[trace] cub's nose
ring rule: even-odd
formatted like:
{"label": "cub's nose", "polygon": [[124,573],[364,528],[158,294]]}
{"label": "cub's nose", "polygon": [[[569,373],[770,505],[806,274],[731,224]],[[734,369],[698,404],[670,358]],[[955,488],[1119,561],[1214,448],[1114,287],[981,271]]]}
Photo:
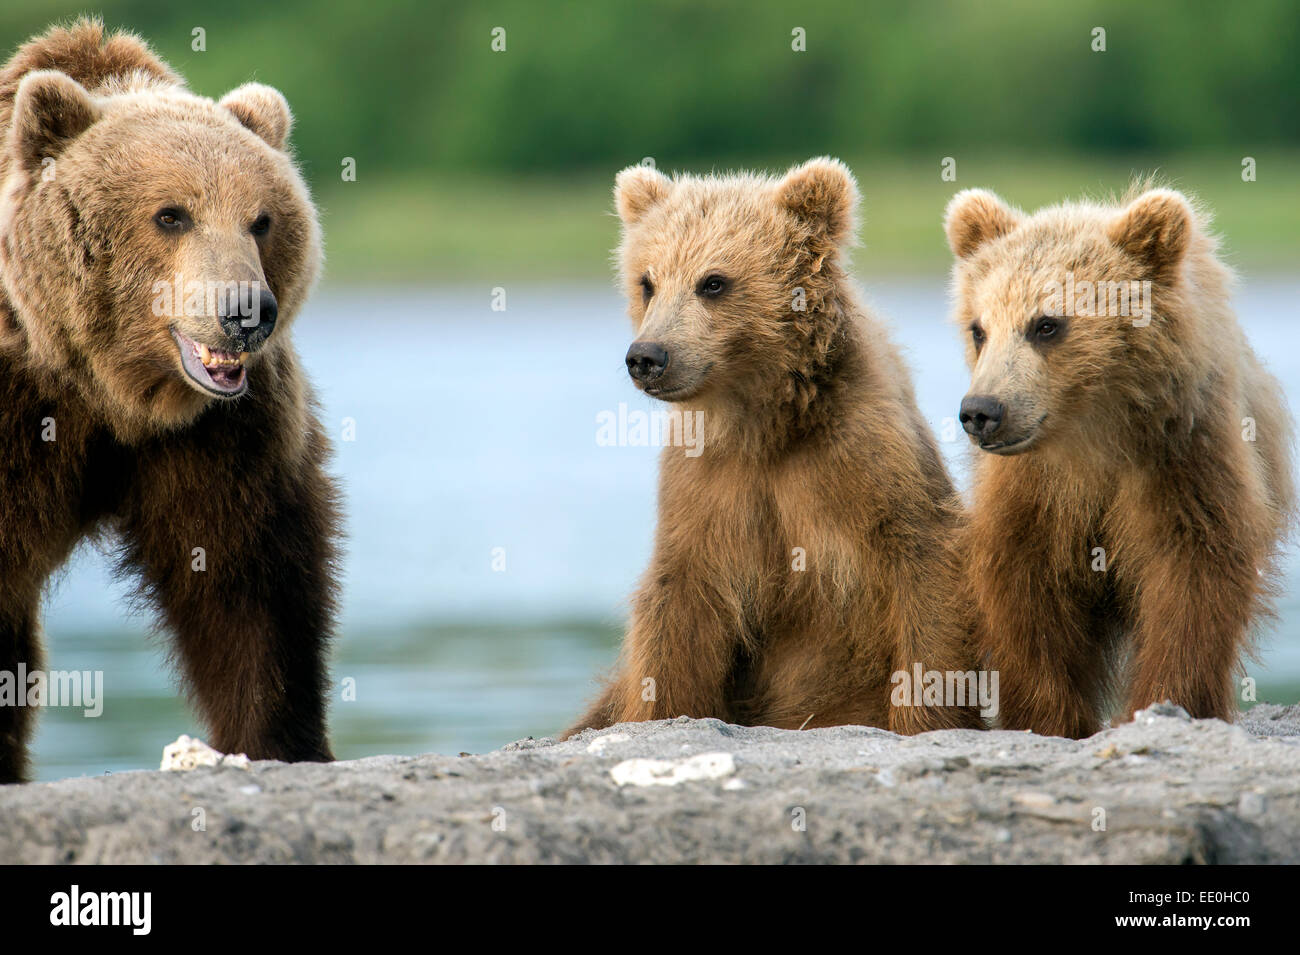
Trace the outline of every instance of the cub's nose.
{"label": "cub's nose", "polygon": [[634,380],[644,383],[655,379],[662,374],[669,360],[668,351],[656,342],[633,342],[627,353],[625,361],[630,375]]}
{"label": "cub's nose", "polygon": [[278,315],[278,302],[269,289],[262,288],[258,293],[237,296],[237,300],[225,304],[218,317],[222,330],[244,350],[250,350],[259,346],[272,334]]}
{"label": "cub's nose", "polygon": [[965,431],[972,436],[980,440],[986,440],[994,435],[1002,425],[1006,410],[1003,403],[990,396],[984,395],[966,395],[961,402],[959,419]]}

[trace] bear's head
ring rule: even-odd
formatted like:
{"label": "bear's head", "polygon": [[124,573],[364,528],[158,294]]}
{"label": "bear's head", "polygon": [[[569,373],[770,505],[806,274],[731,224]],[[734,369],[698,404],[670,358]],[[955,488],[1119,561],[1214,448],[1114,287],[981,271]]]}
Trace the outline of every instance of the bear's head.
{"label": "bear's head", "polygon": [[1128,201],[1112,204],[1070,203],[1027,214],[1008,206],[991,192],[973,189],[956,194],[947,208],[945,230],[956,261],[954,268],[955,319],[964,336],[973,379],[959,411],[962,425],[978,448],[1003,456],[1047,446],[1062,435],[1096,439],[1100,446],[1123,425],[1122,402],[1142,401],[1160,375],[1177,373],[1176,341],[1169,319],[1169,304],[1179,293],[1183,259],[1198,227],[1190,201],[1170,189],[1145,189]]}
{"label": "bear's head", "polygon": [[670,178],[648,166],[631,166],[617,175],[614,201],[623,226],[619,266],[637,336],[626,354],[627,368],[638,389],[664,401],[730,405],[736,413],[774,395],[782,396],[812,375],[811,367],[831,348],[833,333],[820,318],[843,277],[836,260],[852,233],[857,190],[848,168],[834,159],[811,159],[779,178],[748,174]]}
{"label": "bear's head", "polygon": [[8,170],[0,205],[0,276],[13,313],[26,338],[28,361],[80,390],[124,434],[184,425],[211,402],[235,398],[257,384],[257,366],[285,344],[286,330],[314,282],[321,256],[318,221],[309,194],[286,148],[292,118],[281,93],[251,82],[215,102],[143,74],[112,79],[92,93],[63,72],[40,69],[23,76],[14,96],[3,167]]}

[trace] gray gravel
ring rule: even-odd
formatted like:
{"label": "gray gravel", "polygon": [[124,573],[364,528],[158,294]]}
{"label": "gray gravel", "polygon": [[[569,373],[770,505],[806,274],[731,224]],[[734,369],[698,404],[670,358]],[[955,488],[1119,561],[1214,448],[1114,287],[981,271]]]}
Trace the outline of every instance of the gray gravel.
{"label": "gray gravel", "polygon": [[756,863],[855,862],[1018,862],[1193,863],[1300,862],[1300,706],[1257,706],[1236,725],[1193,719],[1167,704],[1144,712],[1139,719],[1080,742],[1011,732],[942,731],[905,739],[875,728],[846,727],[798,732],[689,719],[622,725],[567,741],[525,740],[481,756],[383,756],[325,765],[264,762],[183,772],[136,772],[0,788],[0,863],[735,862]]}

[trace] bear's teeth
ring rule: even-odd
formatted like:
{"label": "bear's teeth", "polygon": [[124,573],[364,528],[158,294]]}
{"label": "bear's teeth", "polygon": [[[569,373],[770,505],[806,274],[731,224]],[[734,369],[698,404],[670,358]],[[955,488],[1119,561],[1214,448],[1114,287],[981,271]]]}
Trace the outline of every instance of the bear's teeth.
{"label": "bear's teeth", "polygon": [[194,353],[205,367],[209,368],[228,367],[237,367],[243,364],[249,356],[249,352],[231,353],[216,351],[206,345],[194,343]]}

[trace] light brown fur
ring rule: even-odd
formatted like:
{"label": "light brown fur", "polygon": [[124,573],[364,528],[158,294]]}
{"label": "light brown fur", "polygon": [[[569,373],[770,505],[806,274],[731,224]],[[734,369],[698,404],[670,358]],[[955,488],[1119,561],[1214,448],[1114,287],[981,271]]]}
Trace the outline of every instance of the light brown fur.
{"label": "light brown fur", "polygon": [[[620,270],[638,340],[663,343],[672,356],[662,377],[646,388],[685,411],[702,412],[703,453],[693,458],[671,445],[661,455],[658,525],[652,562],[637,593],[618,671],[590,710],[568,731],[684,715],[790,728],[858,723],[907,732],[981,724],[973,707],[891,707],[891,674],[920,662],[927,668],[970,671],[968,628],[957,594],[959,563],[954,545],[961,509],[928,428],[916,407],[908,372],[878,322],[857,300],[840,259],[852,232],[857,188],[841,163],[813,159],[780,179],[748,174],[673,178],[636,166],[618,175],[615,200],[623,223]],[[702,298],[698,284],[714,272],[727,278],[727,291],[715,298]],[[795,547],[806,551],[806,570],[793,570]],[[795,310],[796,287],[806,295],[806,310]]]}
{"label": "light brown fur", "polygon": [[[994,397],[1006,408],[1002,426],[984,443],[1004,446],[1002,454],[978,453],[969,531],[967,579],[978,614],[979,644],[1001,674],[1001,725],[1079,738],[1097,732],[1117,693],[1124,714],[1168,698],[1197,717],[1232,719],[1237,709],[1232,680],[1276,583],[1278,551],[1293,516],[1291,426],[1279,386],[1253,355],[1229,305],[1231,275],[1220,261],[1204,215],[1182,194],[1141,184],[1121,201],[1064,203],[1026,216],[985,191],[970,190],[953,198],[945,225],[954,254],[955,318],[964,335],[973,376],[970,396]],[[1038,338],[1036,321],[1054,308],[1048,290],[1068,274],[1079,282],[1150,281],[1153,307],[1149,326],[1100,302],[1096,313],[1065,318]]]}

